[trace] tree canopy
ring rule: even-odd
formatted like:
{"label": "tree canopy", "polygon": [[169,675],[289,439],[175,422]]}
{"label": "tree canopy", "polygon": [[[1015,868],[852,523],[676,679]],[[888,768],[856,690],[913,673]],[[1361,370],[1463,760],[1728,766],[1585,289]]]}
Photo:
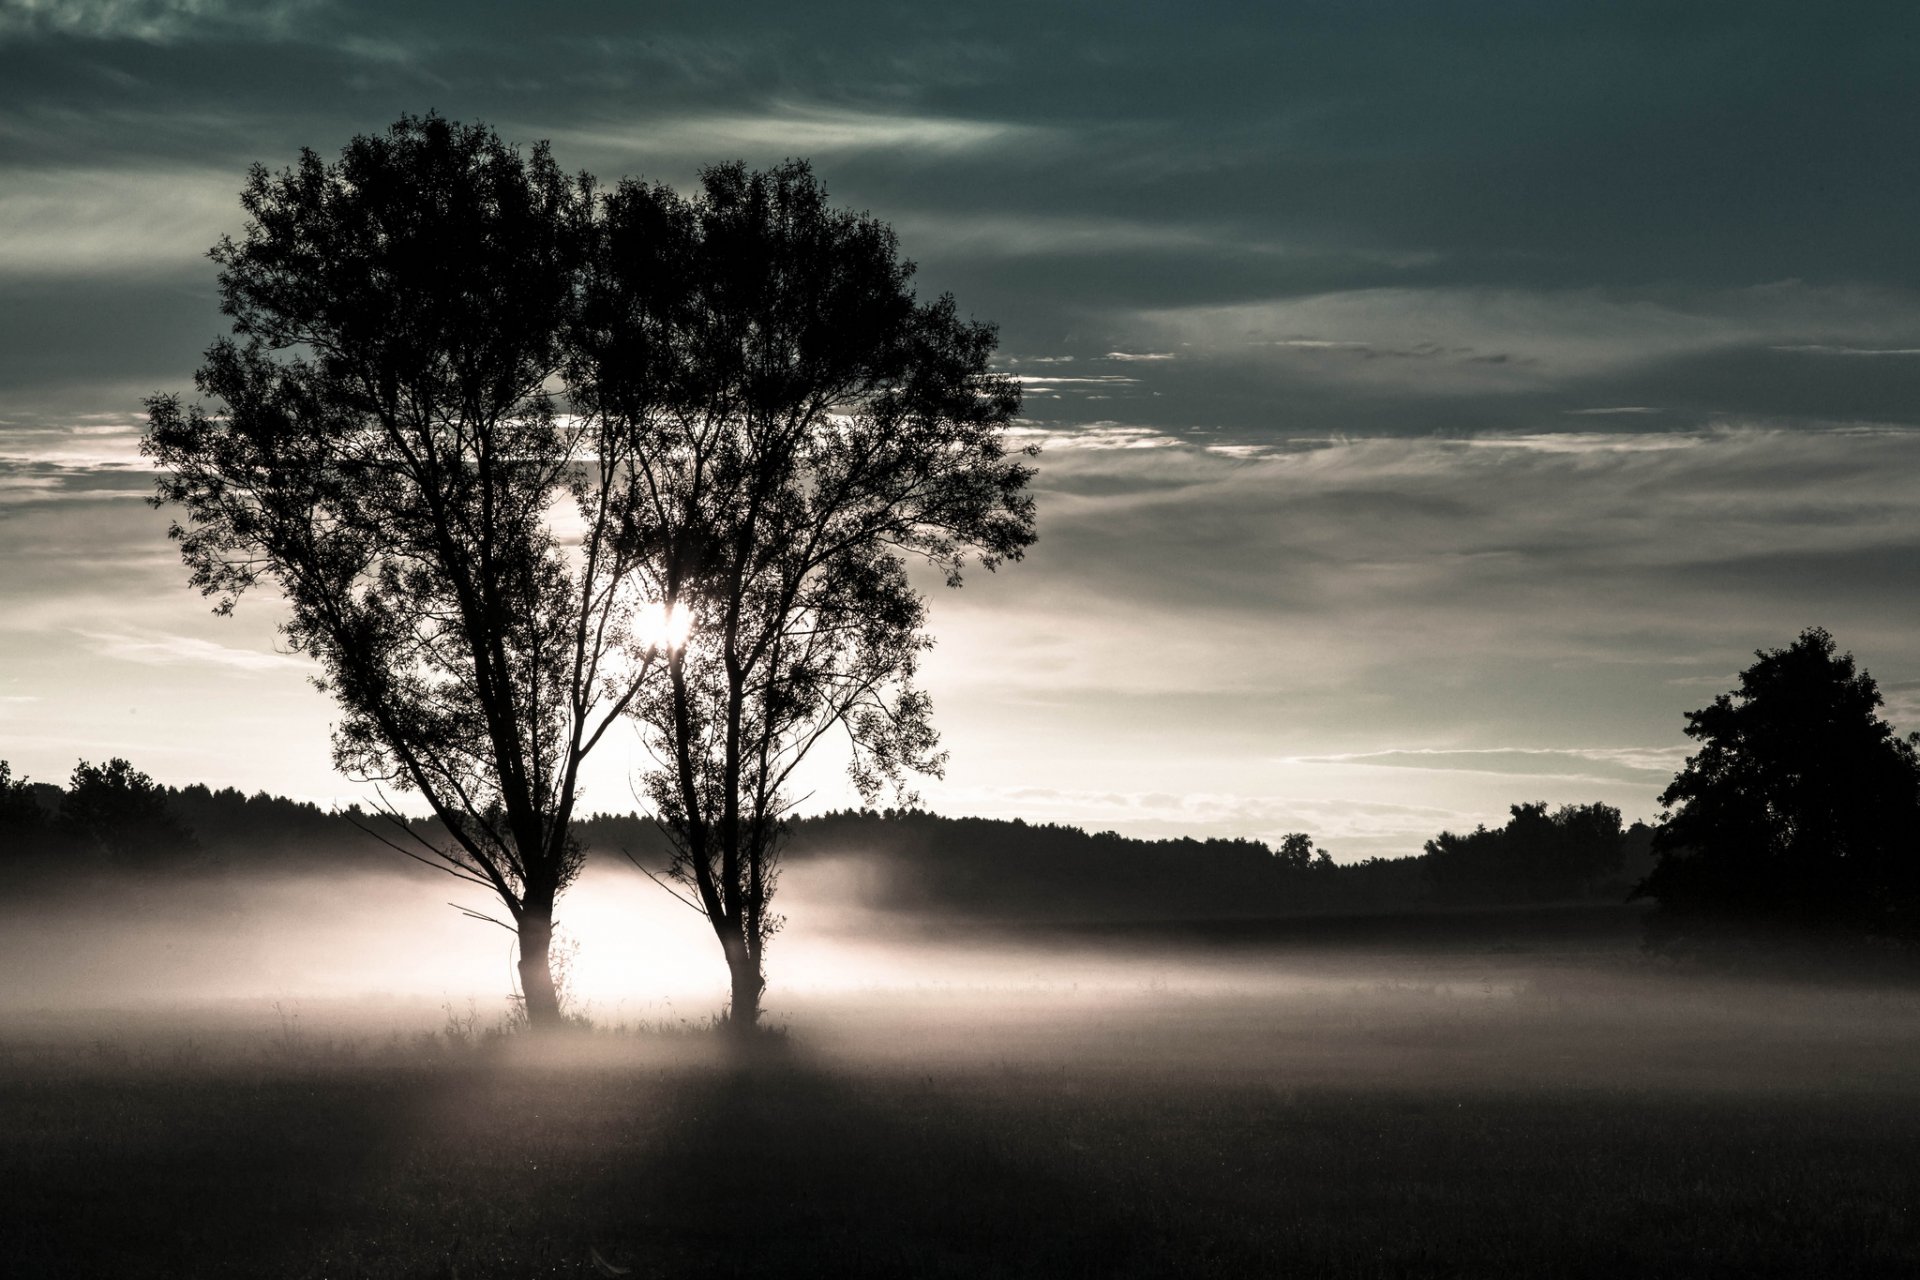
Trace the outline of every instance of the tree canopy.
{"label": "tree canopy", "polygon": [[1631,832],[1623,827],[1621,811],[1607,804],[1564,805],[1550,812],[1545,802],[1510,805],[1510,820],[1498,830],[1481,826],[1466,835],[1445,831],[1424,844],[1425,864],[1434,880],[1437,895],[1444,901],[1548,902],[1586,897],[1621,873],[1631,843],[1647,840],[1646,827],[1636,824]]}
{"label": "tree canopy", "polygon": [[1687,716],[1686,734],[1701,744],[1660,799],[1671,810],[1655,839],[1660,861],[1635,892],[1658,899],[1658,938],[1677,945],[1726,924],[1858,929],[1912,935],[1920,873],[1920,765],[1913,739],[1903,739],[1879,714],[1883,701],[1875,680],[1821,628],[1811,628],[1784,649],[1755,651],[1758,661],[1741,673],[1739,687]]}
{"label": "tree canopy", "polygon": [[61,834],[77,847],[89,851],[107,864],[126,869],[152,869],[183,864],[199,853],[199,843],[190,828],[173,812],[166,790],[122,758],[115,757],[99,767],[84,760],[78,761],[62,800],[56,821]]}
{"label": "tree canopy", "polygon": [[0,759],[0,851],[9,860],[30,857],[41,850],[48,828],[48,816],[35,795],[33,785],[27,777],[14,778],[10,762]]}

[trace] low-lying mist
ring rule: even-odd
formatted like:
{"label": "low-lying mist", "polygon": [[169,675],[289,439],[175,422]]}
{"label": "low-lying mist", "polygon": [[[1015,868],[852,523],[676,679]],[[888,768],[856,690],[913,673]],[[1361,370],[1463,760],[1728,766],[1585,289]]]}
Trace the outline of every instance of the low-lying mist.
{"label": "low-lying mist", "polygon": [[[1646,957],[1637,945],[1639,919],[1627,910],[1586,909],[1330,920],[1044,927],[913,916],[874,907],[873,867],[858,858],[810,858],[786,872],[779,902],[789,921],[770,950],[769,1020],[820,1061],[877,1069],[1053,1069],[1258,1080],[1283,1088],[1417,1082],[1500,1087],[1910,1088],[1920,1045],[1920,991],[1908,984],[1840,984],[1709,976]],[[450,902],[486,912],[489,905],[463,886],[420,869],[171,879],[93,877],[0,906],[5,1041],[44,1049],[104,1042],[158,1048],[197,1036],[245,1052],[248,1048],[469,1037],[510,1023],[514,941],[508,931],[463,915]],[[636,870],[594,865],[562,902],[557,964],[570,1010],[638,1050],[645,1038],[707,1026],[725,1001],[724,962],[705,922],[690,908]]]}
{"label": "low-lying mist", "polygon": [[[505,1007],[515,983],[515,940],[507,929],[477,916],[505,917],[485,893],[425,869],[357,867],[337,872],[260,871],[174,878],[94,874],[0,905],[0,962],[12,978],[0,995],[0,1011],[258,1001],[446,1001]],[[895,911],[875,905],[882,869],[858,857],[814,857],[784,869],[777,905],[786,921],[769,948],[772,1004],[830,995],[911,991],[1076,992],[1259,987],[1276,980],[1270,963],[1240,955],[1244,948],[1194,950],[1027,924],[1002,928],[959,917]],[[556,915],[555,969],[571,1011],[598,1021],[705,1015],[718,1010],[726,998],[726,973],[719,946],[699,914],[653,879],[620,864],[592,863],[564,898]]]}

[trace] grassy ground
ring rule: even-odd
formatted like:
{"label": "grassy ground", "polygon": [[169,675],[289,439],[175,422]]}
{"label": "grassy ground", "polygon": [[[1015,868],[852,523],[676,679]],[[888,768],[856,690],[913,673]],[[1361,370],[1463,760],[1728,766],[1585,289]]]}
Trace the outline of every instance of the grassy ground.
{"label": "grassy ground", "polygon": [[594,1260],[639,1276],[887,1276],[1920,1275],[1920,996],[1907,989],[1746,984],[1509,956],[1446,957],[1421,966],[1400,955],[1387,964],[1352,960],[1206,984],[855,993],[793,1004],[783,1045],[744,1061],[697,1033],[597,1035],[551,1050],[444,1035],[322,1035],[270,1019],[253,1032],[123,1022],[94,1035],[16,1019],[0,1048],[0,1271],[10,1276],[485,1277],[607,1274]]}

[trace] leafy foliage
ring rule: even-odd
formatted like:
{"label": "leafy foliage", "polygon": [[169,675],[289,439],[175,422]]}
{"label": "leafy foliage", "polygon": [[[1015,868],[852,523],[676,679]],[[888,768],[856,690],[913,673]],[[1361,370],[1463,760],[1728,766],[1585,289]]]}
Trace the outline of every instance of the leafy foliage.
{"label": "leafy foliage", "polygon": [[1688,714],[1687,735],[1702,744],[1660,799],[1672,811],[1655,839],[1660,861],[1636,892],[1659,901],[1657,939],[1670,944],[1690,943],[1726,924],[1761,924],[1913,934],[1920,877],[1920,762],[1913,739],[1902,739],[1877,713],[1883,701],[1875,681],[1822,629],[1813,627],[1784,649],[1756,651],[1757,662],[1741,673],[1739,688]]}
{"label": "leafy foliage", "polygon": [[75,845],[118,867],[136,869],[177,866],[194,858],[200,847],[191,830],[173,813],[166,790],[122,758],[115,757],[99,767],[82,760],[76,765],[56,819],[62,833]]}
{"label": "leafy foliage", "polygon": [[1272,852],[1278,865],[1290,872],[1329,870],[1334,866],[1331,856],[1325,849],[1316,848],[1312,836],[1304,832],[1295,832],[1284,835],[1279,846]]}
{"label": "leafy foliage", "polygon": [[25,776],[14,779],[9,761],[0,760],[0,849],[8,859],[30,857],[41,850],[47,834],[48,816],[35,795],[32,783]]}
{"label": "leafy foliage", "polygon": [[[1495,831],[1482,826],[1464,836],[1446,831],[1426,843],[1424,863],[1433,878],[1439,898],[1449,901],[1544,902],[1588,896],[1622,871],[1630,838],[1618,809],[1601,803],[1563,806],[1549,813],[1545,802],[1511,805],[1509,823]],[[1643,827],[1632,833],[1635,841],[1648,838]]]}

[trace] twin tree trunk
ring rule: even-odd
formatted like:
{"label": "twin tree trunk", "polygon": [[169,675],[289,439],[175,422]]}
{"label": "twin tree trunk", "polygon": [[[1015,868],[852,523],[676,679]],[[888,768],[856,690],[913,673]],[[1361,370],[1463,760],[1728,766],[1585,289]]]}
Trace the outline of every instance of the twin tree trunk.
{"label": "twin tree trunk", "polygon": [[557,989],[551,969],[551,950],[553,929],[551,905],[536,907],[530,904],[518,918],[519,957],[518,970],[529,1028],[540,1030],[557,1028],[564,1023]]}
{"label": "twin tree trunk", "polygon": [[759,948],[748,944],[747,940],[737,935],[723,936],[722,941],[731,979],[731,997],[727,1019],[728,1028],[744,1034],[757,1028],[765,984]]}

